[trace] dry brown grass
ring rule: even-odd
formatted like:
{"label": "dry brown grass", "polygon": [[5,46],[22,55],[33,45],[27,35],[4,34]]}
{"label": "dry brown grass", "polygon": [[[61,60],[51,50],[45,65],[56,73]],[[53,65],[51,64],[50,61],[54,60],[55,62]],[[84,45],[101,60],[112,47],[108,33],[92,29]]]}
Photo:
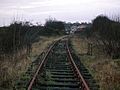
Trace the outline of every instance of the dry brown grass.
{"label": "dry brown grass", "polygon": [[10,55],[5,56],[3,60],[2,58],[0,61],[0,90],[12,90],[12,86],[13,87],[16,80],[17,79],[25,72],[33,60],[35,60],[39,54],[43,52],[46,48],[47,47],[54,41],[62,37],[57,36],[55,37],[40,37],[39,41],[34,43],[33,43],[32,47],[32,51],[30,57],[27,55],[25,53],[26,50],[22,51],[21,50],[22,54],[21,56],[19,53],[14,56],[16,56],[14,60],[13,61],[13,57]]}
{"label": "dry brown grass", "polygon": [[104,54],[100,48],[98,49],[95,45],[93,49],[93,55],[91,56],[84,53],[87,53],[87,46],[88,48],[87,43],[89,43],[85,40],[77,37],[73,37],[75,38],[72,38],[72,42],[73,48],[74,48],[76,52],[79,56],[82,62],[88,69],[94,78],[98,81],[100,86],[100,90],[120,90],[120,66],[119,64],[120,60],[113,60],[109,57],[108,57]]}
{"label": "dry brown grass", "polygon": [[73,46],[76,46],[74,47],[79,49],[76,49],[77,53],[80,54],[86,54],[87,52],[87,47],[88,49],[87,44],[84,40],[85,39],[73,38],[72,41],[74,41],[73,44]]}
{"label": "dry brown grass", "polygon": [[120,68],[120,67],[118,67],[114,61],[110,60],[105,60],[101,61],[98,62],[94,63],[93,62],[92,68],[92,70],[94,66],[94,70],[96,74],[95,73],[95,77],[98,81],[99,80],[101,86],[101,90],[119,90],[120,88],[120,71],[119,73],[118,68]]}
{"label": "dry brown grass", "polygon": [[47,37],[41,36],[43,37],[40,37],[39,41],[34,43],[32,46],[31,59],[35,60],[39,54],[43,52],[52,42],[61,38],[63,37],[61,36],[62,37],[58,36],[52,37]]}
{"label": "dry brown grass", "polygon": [[24,72],[25,72],[25,71],[27,68],[30,62],[30,59],[25,55],[20,56],[19,58],[15,58],[15,60],[13,60],[13,59],[9,57],[5,57],[3,61],[2,59],[0,62],[0,90],[5,90],[9,89],[10,90],[14,85],[16,79]]}

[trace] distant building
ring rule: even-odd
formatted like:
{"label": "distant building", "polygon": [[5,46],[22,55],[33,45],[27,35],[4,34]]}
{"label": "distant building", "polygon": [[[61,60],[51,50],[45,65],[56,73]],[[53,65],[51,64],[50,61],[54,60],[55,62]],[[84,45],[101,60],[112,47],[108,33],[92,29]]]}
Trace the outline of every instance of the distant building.
{"label": "distant building", "polygon": [[87,26],[88,25],[81,25],[79,26],[78,26],[76,31],[73,33],[80,33],[82,31],[86,30]]}
{"label": "distant building", "polygon": [[71,29],[70,33],[74,33],[77,29],[78,26],[72,26]]}
{"label": "distant building", "polygon": [[90,27],[91,27],[91,24],[82,23],[84,24],[80,24],[74,32],[74,34],[78,34]]}
{"label": "distant building", "polygon": [[78,23],[72,23],[74,24],[70,23],[66,23],[65,26],[65,30],[68,34],[71,33],[69,34],[74,34],[79,33],[85,30],[87,30],[85,29],[91,26],[91,23],[87,24],[88,23],[80,23],[82,24]]}

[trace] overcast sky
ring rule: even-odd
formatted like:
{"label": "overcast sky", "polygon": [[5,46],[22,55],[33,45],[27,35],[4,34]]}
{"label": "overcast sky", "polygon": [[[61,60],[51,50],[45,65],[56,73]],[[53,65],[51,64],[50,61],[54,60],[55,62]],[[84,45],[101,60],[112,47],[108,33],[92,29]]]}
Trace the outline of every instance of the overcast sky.
{"label": "overcast sky", "polygon": [[120,15],[120,0],[0,0],[0,25],[7,25],[13,21],[14,19],[16,20],[20,20],[24,21],[25,20],[33,22],[37,22],[44,23],[46,18],[52,17],[58,19],[56,20],[60,20],[70,22],[89,22],[93,19],[98,15],[103,14],[112,16],[113,15]]}

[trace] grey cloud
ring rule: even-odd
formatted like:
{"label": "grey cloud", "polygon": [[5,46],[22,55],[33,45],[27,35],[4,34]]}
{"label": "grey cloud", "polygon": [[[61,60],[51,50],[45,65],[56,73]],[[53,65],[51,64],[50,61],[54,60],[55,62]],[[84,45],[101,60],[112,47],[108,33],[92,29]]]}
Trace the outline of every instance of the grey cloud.
{"label": "grey cloud", "polygon": [[89,21],[93,19],[96,15],[110,13],[115,12],[112,14],[120,14],[120,0],[0,0],[0,7],[1,5],[0,12],[0,23],[1,25],[4,21],[9,24],[12,19],[11,20],[12,16],[14,18],[17,13],[18,18],[19,17],[23,17],[24,19],[31,20],[38,22],[38,20],[42,22],[44,22],[45,19],[50,16],[58,19],[70,21]]}

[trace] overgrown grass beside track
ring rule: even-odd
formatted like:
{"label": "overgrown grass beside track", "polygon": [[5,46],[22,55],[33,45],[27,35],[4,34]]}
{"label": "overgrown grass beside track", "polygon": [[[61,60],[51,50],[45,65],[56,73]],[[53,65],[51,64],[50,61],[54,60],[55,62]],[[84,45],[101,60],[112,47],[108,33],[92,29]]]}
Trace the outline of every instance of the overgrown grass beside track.
{"label": "overgrown grass beside track", "polygon": [[52,36],[48,37],[44,36],[40,36],[37,42],[34,42],[32,45],[32,50],[30,56],[32,60],[35,60],[36,59],[39,54],[40,56],[40,52],[41,53],[46,49],[47,49],[48,46],[54,41],[62,37],[58,36]]}
{"label": "overgrown grass beside track", "polygon": [[24,55],[16,57],[15,60],[12,60],[12,56],[8,55],[9,56],[3,59],[5,60],[0,60],[0,90],[13,90],[14,85],[17,79],[19,79],[22,74],[26,72],[27,69],[32,62],[33,61],[39,56],[37,55],[40,55],[53,41],[58,39],[62,37],[58,36],[53,37],[55,36],[48,37],[44,36],[43,36],[39,36],[41,37],[37,38],[37,41],[32,44],[32,49],[30,55],[30,56],[24,54],[24,50],[23,52],[22,50],[23,54]]}
{"label": "overgrown grass beside track", "polygon": [[74,37],[71,39],[73,47],[76,52],[76,53],[79,57],[81,61],[88,69],[94,78],[98,82],[100,86],[100,90],[119,90],[120,88],[120,59],[114,59],[114,60],[104,54],[101,48],[102,48],[101,46],[97,47],[99,46],[92,45],[94,46],[93,49],[93,53],[92,51],[93,55],[92,56],[88,55],[87,54],[88,45],[88,41],[85,40],[85,39],[78,37]]}

